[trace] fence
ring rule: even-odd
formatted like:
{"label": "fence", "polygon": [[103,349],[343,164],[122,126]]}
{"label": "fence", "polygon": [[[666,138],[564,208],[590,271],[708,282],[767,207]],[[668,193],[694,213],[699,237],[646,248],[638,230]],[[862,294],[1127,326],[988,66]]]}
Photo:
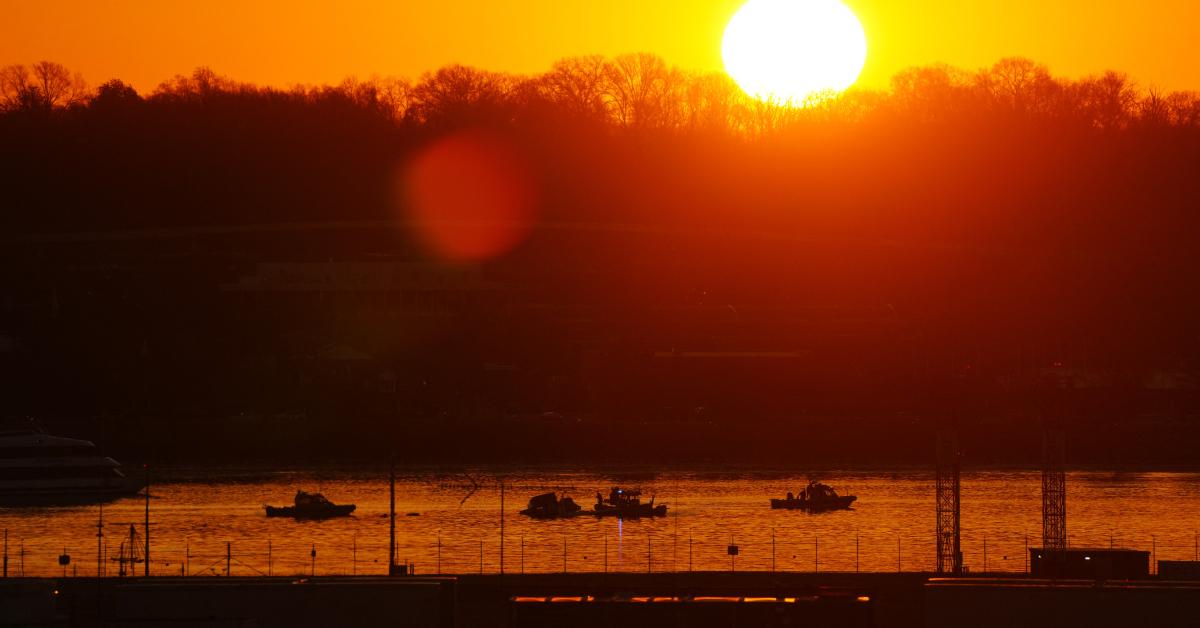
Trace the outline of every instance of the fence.
{"label": "fence", "polygon": [[[834,536],[763,533],[747,540],[736,536],[700,535],[683,530],[676,532],[630,532],[617,535],[573,534],[508,535],[503,541],[496,535],[468,538],[399,539],[396,562],[426,574],[605,572],[764,571],[800,572],[932,572],[936,563],[933,538],[918,538],[887,531],[865,530]],[[297,576],[366,575],[387,573],[387,539],[352,537],[341,543],[293,537],[264,539],[152,539],[149,574],[159,576]],[[94,547],[73,547],[45,539],[10,539],[6,531],[3,555],[4,577],[99,576],[107,577],[138,576],[146,574],[145,553],[139,536],[106,535]],[[963,537],[964,561],[969,572],[1018,573],[1028,572],[1029,548],[1039,546],[1041,538],[1021,532],[974,533]],[[1159,560],[1200,560],[1200,535],[1152,535],[1149,539],[1125,537],[1115,531],[1103,538],[1095,534],[1069,537],[1072,547],[1121,547],[1150,551],[1152,574]]]}

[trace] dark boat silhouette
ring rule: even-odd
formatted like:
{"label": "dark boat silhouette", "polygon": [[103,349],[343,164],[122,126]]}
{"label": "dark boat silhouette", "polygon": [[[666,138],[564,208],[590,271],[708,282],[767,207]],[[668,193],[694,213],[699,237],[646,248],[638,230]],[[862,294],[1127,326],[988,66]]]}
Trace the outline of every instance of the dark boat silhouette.
{"label": "dark boat silhouette", "polygon": [[793,509],[814,512],[843,509],[847,509],[857,500],[856,496],[839,496],[833,488],[818,481],[814,480],[809,482],[808,486],[796,496],[789,492],[786,499],[771,499],[771,508],[776,509]]}
{"label": "dark boat silhouette", "polygon": [[560,501],[555,492],[551,492],[535,496],[529,500],[528,507],[519,513],[537,519],[553,519],[571,517],[582,513],[582,509],[572,498],[564,495]]}
{"label": "dark boat silhouette", "polygon": [[604,499],[601,494],[597,493],[597,500],[592,513],[597,516],[616,516],[622,518],[637,518],[644,517],[667,516],[667,504],[654,505],[654,497],[647,503],[642,503],[640,498],[641,492],[635,489],[627,490],[615,487],[611,489],[608,499]]}
{"label": "dark boat silhouette", "polygon": [[138,493],[146,485],[140,479],[129,477],[122,473],[120,463],[110,457],[102,455],[91,441],[49,435],[38,422],[32,420],[14,427],[0,426],[0,506],[53,506],[101,503]]}
{"label": "dark boat silhouette", "polygon": [[349,516],[357,507],[353,504],[338,505],[331,502],[320,493],[308,493],[304,491],[298,491],[295,497],[293,506],[278,507],[267,505],[265,507],[267,517],[290,517],[298,519],[322,519]]}

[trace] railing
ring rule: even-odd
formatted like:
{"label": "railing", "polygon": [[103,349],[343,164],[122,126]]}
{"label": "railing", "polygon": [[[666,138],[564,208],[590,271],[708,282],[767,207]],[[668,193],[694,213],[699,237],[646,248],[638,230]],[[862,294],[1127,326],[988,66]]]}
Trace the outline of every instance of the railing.
{"label": "railing", "polygon": [[[917,539],[887,531],[858,531],[830,538],[811,534],[772,535],[768,541],[745,542],[734,536],[700,536],[683,531],[629,531],[621,535],[578,534],[510,535],[505,538],[502,561],[500,537],[454,538],[398,538],[397,563],[419,574],[574,573],[626,572],[657,573],[697,571],[814,572],[933,572],[936,565],[935,538]],[[151,576],[342,576],[386,574],[388,570],[387,540],[355,538],[344,544],[293,537],[219,539],[190,537],[183,540],[165,538],[152,541]],[[142,576],[146,571],[141,547],[129,559],[128,540],[113,536],[95,547],[63,547],[62,553],[44,550],[48,543],[37,543],[38,550],[31,550],[32,539],[8,538],[3,553],[3,577],[101,577]],[[1040,536],[1011,532],[975,533],[963,536],[964,563],[967,573],[1023,573],[1029,570],[1029,548],[1040,546]],[[1070,537],[1071,546],[1130,548],[1151,552],[1151,574],[1160,560],[1195,560],[1200,558],[1200,536],[1179,534],[1132,538],[1113,531],[1102,543],[1090,537]]]}

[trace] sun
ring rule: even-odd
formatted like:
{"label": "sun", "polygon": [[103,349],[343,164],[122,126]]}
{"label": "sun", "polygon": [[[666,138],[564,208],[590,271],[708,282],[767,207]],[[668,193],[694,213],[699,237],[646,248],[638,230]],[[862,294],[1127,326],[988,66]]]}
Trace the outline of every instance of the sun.
{"label": "sun", "polygon": [[867,43],[863,27],[852,11],[839,0],[750,0],[738,10],[725,29],[722,45],[722,55],[726,70],[746,93],[758,99],[800,105],[822,93],[843,91],[856,81],[866,61]]}

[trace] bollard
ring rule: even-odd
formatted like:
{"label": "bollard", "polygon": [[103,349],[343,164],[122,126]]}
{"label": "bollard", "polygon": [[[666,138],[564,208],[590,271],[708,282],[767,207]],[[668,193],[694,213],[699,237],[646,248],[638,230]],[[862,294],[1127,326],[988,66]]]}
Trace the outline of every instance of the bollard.
{"label": "bollard", "polygon": [[311,576],[315,578],[315,561],[317,554],[315,547],[315,543],[313,543],[310,553],[311,563]]}

